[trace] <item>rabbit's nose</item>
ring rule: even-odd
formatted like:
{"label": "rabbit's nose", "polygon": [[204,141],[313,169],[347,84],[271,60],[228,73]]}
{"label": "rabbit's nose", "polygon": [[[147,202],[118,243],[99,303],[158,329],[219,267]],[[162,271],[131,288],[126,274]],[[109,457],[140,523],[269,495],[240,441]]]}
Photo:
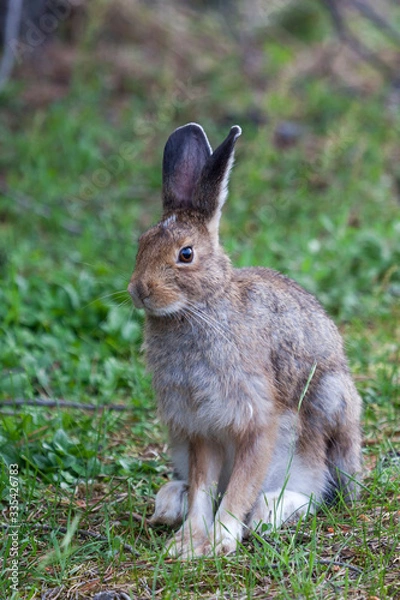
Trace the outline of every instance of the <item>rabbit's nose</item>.
{"label": "rabbit's nose", "polygon": [[143,306],[143,301],[148,298],[150,294],[148,286],[140,280],[135,282],[131,281],[128,286],[128,291],[131,296],[133,301],[136,306],[142,308]]}

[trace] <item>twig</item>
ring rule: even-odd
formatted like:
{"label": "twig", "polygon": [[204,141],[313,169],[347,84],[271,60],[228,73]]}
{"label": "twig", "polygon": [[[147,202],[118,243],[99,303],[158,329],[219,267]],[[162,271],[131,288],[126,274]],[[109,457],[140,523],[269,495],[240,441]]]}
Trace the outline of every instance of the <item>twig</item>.
{"label": "twig", "polygon": [[343,567],[358,573],[361,574],[363,573],[362,569],[351,564],[340,561],[328,559],[317,559],[314,563],[321,564],[331,566],[331,565],[336,566]]}
{"label": "twig", "polygon": [[103,404],[101,405],[87,404],[69,401],[62,399],[48,399],[42,398],[32,399],[16,398],[18,399],[0,401],[0,410],[2,406],[37,406],[51,408],[57,407],[66,408],[72,408],[91,411],[104,410],[120,411],[120,412],[128,410],[127,406],[119,404]]}
{"label": "twig", "polygon": [[365,45],[352,35],[344,21],[343,17],[338,7],[338,2],[335,0],[320,0],[326,7],[330,15],[339,37],[343,43],[349,46],[357,55],[374,68],[380,72],[382,72],[392,80],[393,73],[389,66],[376,54],[370,51]]}
{"label": "twig", "polygon": [[41,600],[58,600],[58,599],[65,588],[65,586],[63,585],[57,588],[53,588],[46,591],[44,593],[42,596]]}
{"label": "twig", "polygon": [[369,20],[373,22],[378,28],[385,32],[388,37],[396,44],[400,44],[400,33],[368,4],[360,0],[348,0],[349,4],[357,10],[365,17]]}
{"label": "twig", "polygon": [[4,51],[0,66],[0,91],[2,90],[9,80],[15,61],[15,57],[13,49],[13,43],[18,41],[22,12],[23,0],[8,0],[8,4],[5,27],[4,40]]}
{"label": "twig", "polygon": [[10,416],[14,417],[17,413],[16,411],[4,410],[1,409],[1,405],[0,407],[1,413],[4,416]]}
{"label": "twig", "polygon": [[347,31],[345,36],[343,38],[343,42],[347,44],[356,54],[371,66],[380,72],[384,72],[385,75],[391,79],[393,74],[386,62],[382,61],[378,55],[370,51],[364,44],[354,37]]}
{"label": "twig", "polygon": [[32,198],[18,191],[13,190],[3,183],[0,186],[0,191],[11,198],[19,207],[26,211],[27,210],[31,213],[47,219],[51,217],[51,213],[50,209],[46,206],[42,206]]}
{"label": "twig", "polygon": [[[13,190],[3,183],[0,183],[0,191],[11,198],[15,203],[17,205],[25,211],[27,210],[32,213],[42,218],[47,219],[51,218],[51,211],[48,207],[40,205],[35,199],[19,191]],[[74,235],[79,235],[81,232],[81,228],[74,222],[61,222],[59,227]],[[57,206],[65,206],[64,198],[57,201]]]}
{"label": "twig", "polygon": [[342,16],[338,9],[336,0],[321,0],[322,4],[326,4],[325,5],[328,11],[340,38],[344,35],[345,31],[345,27]]}
{"label": "twig", "polygon": [[131,518],[141,524],[142,522],[146,527],[150,522],[151,521],[147,518],[139,514],[134,512],[130,512],[129,514]]}

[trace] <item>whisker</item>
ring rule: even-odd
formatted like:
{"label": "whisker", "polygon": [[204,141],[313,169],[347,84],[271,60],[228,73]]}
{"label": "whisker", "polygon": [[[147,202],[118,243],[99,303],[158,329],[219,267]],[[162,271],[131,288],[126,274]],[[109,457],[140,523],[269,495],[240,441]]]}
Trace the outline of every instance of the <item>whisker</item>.
{"label": "whisker", "polygon": [[[237,346],[235,346],[234,342],[226,335],[226,331],[219,324],[219,323],[209,318],[209,315],[201,311],[196,307],[190,303],[187,309],[189,313],[194,317],[198,317],[196,318],[199,325],[199,320],[208,325],[212,330],[223,338],[227,342],[237,350]],[[203,327],[204,330],[204,324]]]}
{"label": "whisker", "polygon": [[109,294],[104,295],[106,296],[110,296],[120,294],[128,294],[129,296],[127,289],[125,288],[112,292]]}
{"label": "whisker", "polygon": [[213,324],[215,328],[219,330],[221,334],[225,334],[225,333],[231,336],[235,337],[231,330],[230,330],[214,318],[207,312],[204,311],[197,306],[193,303],[189,302],[189,306],[190,306],[195,310],[197,314],[201,315],[208,323]]}
{"label": "whisker", "polygon": [[86,308],[90,306],[99,301],[104,300],[109,298],[121,296],[123,294],[127,294],[127,290],[118,290],[120,291],[115,291],[108,294],[105,294],[101,296],[99,296],[95,298],[84,306],[83,308]]}
{"label": "whisker", "polygon": [[129,312],[126,318],[125,323],[127,324],[131,322],[132,321],[132,317],[134,313],[134,307],[132,304]]}
{"label": "whisker", "polygon": [[[181,314],[182,316],[190,326],[193,333],[194,326],[193,328],[193,320],[197,323],[198,322],[194,319],[191,319],[190,319],[188,314],[186,311],[182,311]],[[176,315],[177,321],[178,319],[178,315]]]}
{"label": "whisker", "polygon": [[115,296],[118,296],[124,294],[124,295],[128,295],[128,293],[126,289],[124,290],[120,290],[112,292],[108,294],[104,294],[96,299],[101,300]]}
{"label": "whisker", "polygon": [[[113,265],[112,268],[114,273],[120,278],[124,281],[129,281],[129,275],[127,278],[127,272],[125,271],[120,270]],[[91,263],[87,261],[81,261],[79,264],[83,266],[94,268],[96,268],[96,263]],[[106,266],[110,266],[109,264]]]}
{"label": "whisker", "polygon": [[197,315],[195,312],[193,312],[189,307],[183,314],[186,319],[186,320],[190,325],[193,332],[194,326],[195,323],[201,330],[205,330],[204,323]]}
{"label": "whisker", "polygon": [[[130,306],[131,304],[131,302],[129,298],[128,298],[126,299],[125,299],[115,306],[118,308],[125,306]],[[133,313],[133,306],[131,306],[132,310]]]}
{"label": "whisker", "polygon": [[[189,306],[188,310],[189,314],[196,318],[196,322],[204,324],[205,323],[214,331],[222,335],[224,335],[224,331],[216,324],[211,321],[208,317],[199,310],[193,306]],[[204,330],[204,325],[203,328]]]}

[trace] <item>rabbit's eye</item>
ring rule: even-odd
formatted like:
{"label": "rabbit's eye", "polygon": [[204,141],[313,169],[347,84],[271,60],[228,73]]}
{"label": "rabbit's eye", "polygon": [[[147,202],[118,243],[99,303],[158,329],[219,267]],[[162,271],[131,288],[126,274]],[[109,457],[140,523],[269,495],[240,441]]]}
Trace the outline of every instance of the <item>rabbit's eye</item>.
{"label": "rabbit's eye", "polygon": [[194,255],[194,254],[193,250],[191,246],[186,246],[188,247],[185,247],[180,250],[178,260],[179,258],[179,262],[186,263],[191,263],[193,259]]}

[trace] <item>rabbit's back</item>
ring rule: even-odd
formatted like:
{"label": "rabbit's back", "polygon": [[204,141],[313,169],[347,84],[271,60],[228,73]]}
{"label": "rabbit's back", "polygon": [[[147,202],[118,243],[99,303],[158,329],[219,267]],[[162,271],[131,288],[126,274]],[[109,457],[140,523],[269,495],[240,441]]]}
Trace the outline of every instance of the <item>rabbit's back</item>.
{"label": "rabbit's back", "polygon": [[313,373],[313,379],[308,384],[312,387],[323,374],[331,371],[340,372],[347,372],[348,368],[341,337],[336,326],[313,295],[306,291],[294,281],[278,272],[271,269],[255,267],[234,270],[234,276],[238,287],[241,291],[241,303],[245,312],[241,319],[244,324],[252,323],[252,331],[260,345],[260,351],[264,352],[274,375],[277,391],[283,403],[297,405],[307,383]]}

